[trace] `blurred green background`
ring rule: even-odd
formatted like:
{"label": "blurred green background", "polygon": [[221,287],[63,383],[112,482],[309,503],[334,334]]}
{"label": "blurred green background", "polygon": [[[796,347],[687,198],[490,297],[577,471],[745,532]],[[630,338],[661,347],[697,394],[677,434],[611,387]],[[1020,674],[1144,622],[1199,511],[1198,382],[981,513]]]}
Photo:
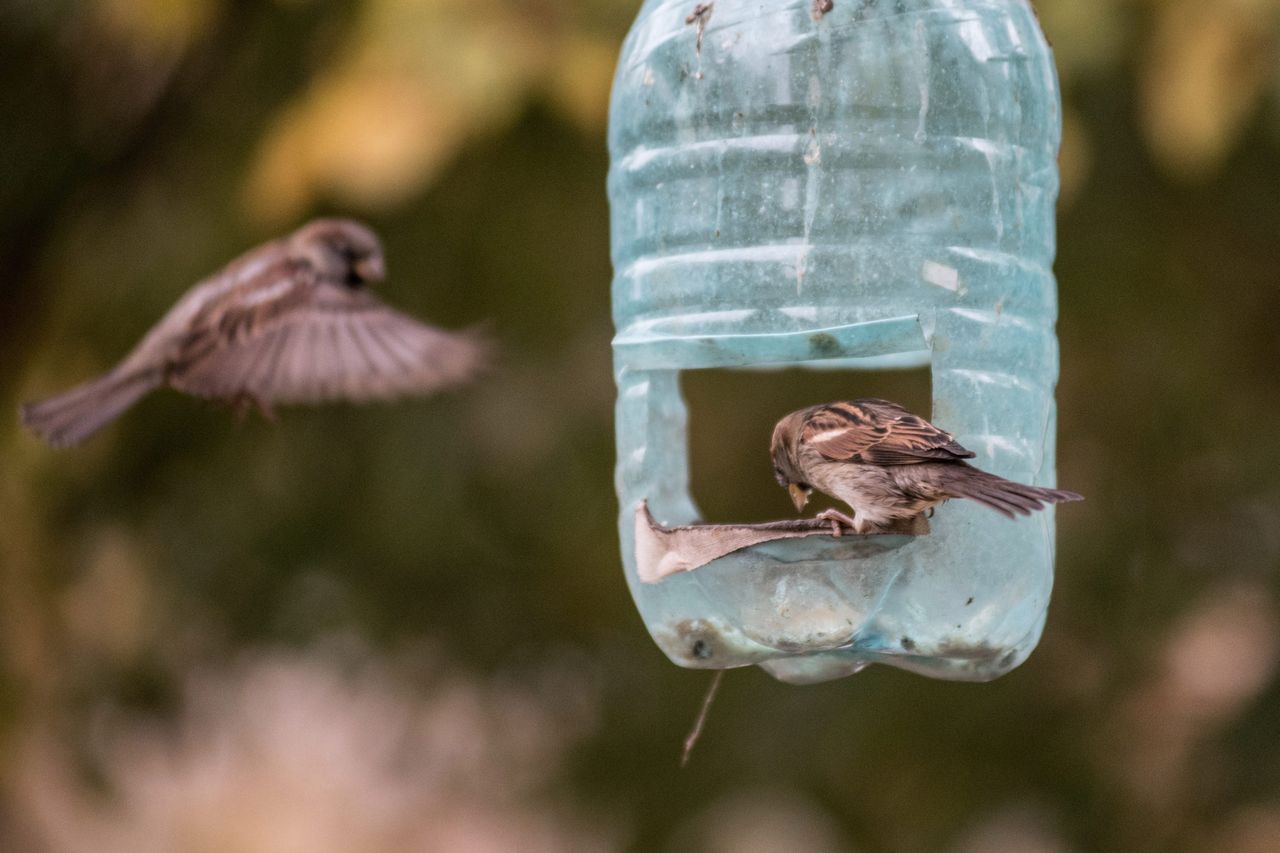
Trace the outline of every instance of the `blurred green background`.
{"label": "blurred green background", "polygon": [[[1059,62],[1067,108],[1060,227],[1061,347],[1059,481],[1089,498],[1059,513],[1058,583],[1042,644],[1023,667],[991,685],[947,684],[881,667],[820,687],[785,687],[754,669],[730,672],[688,770],[675,763],[709,676],[673,667],[648,639],[626,592],[616,551],[604,132],[613,58],[637,6],[612,0],[0,0],[0,255],[0,398],[6,411],[108,368],[189,285],[245,249],[322,212],[364,217],[384,235],[390,275],[380,292],[393,304],[453,328],[491,317],[506,357],[490,381],[447,397],[392,406],[284,411],[281,423],[237,422],[223,409],[171,393],[156,394],[81,449],[56,453],[0,418],[0,849],[17,851],[694,850],[725,851],[1280,851],[1280,6],[1278,0],[1046,0],[1036,5]],[[907,372],[836,390],[829,377],[691,378],[695,491],[711,520],[787,516],[791,508],[768,474],[768,425],[794,402],[873,393],[927,401],[927,375]],[[752,391],[762,411],[739,423],[725,409]]]}

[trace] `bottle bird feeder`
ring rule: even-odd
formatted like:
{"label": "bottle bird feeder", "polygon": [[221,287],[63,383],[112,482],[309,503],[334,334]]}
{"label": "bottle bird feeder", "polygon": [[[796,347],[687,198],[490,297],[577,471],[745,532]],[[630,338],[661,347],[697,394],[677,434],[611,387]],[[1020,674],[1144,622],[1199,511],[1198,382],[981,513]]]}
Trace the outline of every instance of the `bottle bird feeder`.
{"label": "bottle bird feeder", "polygon": [[[966,500],[947,503],[923,527],[890,535],[833,537],[828,526],[802,521],[759,526],[703,525],[689,492],[685,406],[678,383],[681,370],[788,366],[871,369],[928,365],[933,382],[931,419],[976,453],[979,467],[1022,482],[1053,485],[1057,362],[1054,210],[1061,106],[1052,56],[1027,0],[646,0],[622,50],[613,89],[609,128],[619,500],[622,554],[630,590],[655,641],[677,665],[709,669],[758,664],[780,680],[801,683],[837,678],[879,662],[944,679],[987,680],[1009,671],[1028,657],[1042,631],[1053,579],[1053,509],[1013,521]],[[761,435],[759,477],[771,486],[766,437]]]}

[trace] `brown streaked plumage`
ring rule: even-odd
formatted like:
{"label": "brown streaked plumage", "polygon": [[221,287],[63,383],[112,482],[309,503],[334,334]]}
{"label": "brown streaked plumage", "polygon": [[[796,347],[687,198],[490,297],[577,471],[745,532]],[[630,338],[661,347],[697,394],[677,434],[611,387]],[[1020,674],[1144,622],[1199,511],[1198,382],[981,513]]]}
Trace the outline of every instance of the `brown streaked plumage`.
{"label": "brown streaked plumage", "polygon": [[383,280],[385,271],[381,246],[374,232],[362,224],[347,219],[321,219],[246,253],[188,291],[117,366],[104,375],[57,396],[20,407],[21,421],[55,447],[77,444],[107,424],[151,390],[166,386],[200,397],[255,404],[267,415],[272,404],[380,400],[429,393],[474,379],[487,363],[490,346],[474,331],[452,332],[426,325],[387,306],[365,289],[366,284]]}
{"label": "brown streaked plumage", "polygon": [[893,402],[871,398],[820,405],[790,413],[776,424],[770,446],[776,480],[788,489],[799,512],[815,488],[848,504],[855,511],[852,517],[831,509],[818,516],[831,522],[836,536],[844,524],[859,533],[871,532],[894,520],[911,518],[951,498],[970,498],[1011,518],[1043,508],[1045,504],[1084,499],[1076,493],[1016,483],[972,467],[966,460],[976,455],[956,442],[953,436]]}

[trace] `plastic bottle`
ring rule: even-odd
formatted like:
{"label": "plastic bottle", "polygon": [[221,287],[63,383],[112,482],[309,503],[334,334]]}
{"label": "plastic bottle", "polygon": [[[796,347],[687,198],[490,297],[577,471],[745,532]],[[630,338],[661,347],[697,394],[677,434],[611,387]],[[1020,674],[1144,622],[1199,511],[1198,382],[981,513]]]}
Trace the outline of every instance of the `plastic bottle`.
{"label": "plastic bottle", "polygon": [[677,381],[679,370],[775,364],[863,367],[931,365],[934,420],[976,453],[978,466],[1014,479],[1050,486],[1054,479],[1056,286],[1052,271],[1061,104],[1050,50],[1026,0],[803,0],[799,2],[646,0],[624,45],[614,84],[609,131],[617,412],[619,528],[628,583],[651,635],[675,663],[707,669],[757,663],[781,680],[804,682],[840,677],[876,661],[948,679],[986,680],[1024,661],[1040,637],[1052,586],[1053,510],[1012,521],[966,501],[952,501],[936,511],[931,533],[872,548],[857,537],[817,537],[760,545],[655,585],[640,584],[635,572],[634,509],[643,498],[663,524],[687,524],[700,516],[688,492],[686,412]]}

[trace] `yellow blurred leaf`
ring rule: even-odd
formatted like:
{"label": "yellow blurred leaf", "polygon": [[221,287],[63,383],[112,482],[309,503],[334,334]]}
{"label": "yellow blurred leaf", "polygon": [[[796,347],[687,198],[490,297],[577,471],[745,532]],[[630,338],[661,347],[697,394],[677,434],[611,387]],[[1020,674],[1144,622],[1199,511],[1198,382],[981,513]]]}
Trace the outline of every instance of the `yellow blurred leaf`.
{"label": "yellow blurred leaf", "polygon": [[295,217],[318,196],[328,195],[342,203],[369,209],[393,205],[422,188],[470,137],[493,130],[514,118],[531,88],[546,74],[554,55],[555,30],[528,9],[492,0],[370,0],[343,55],[271,126],[252,168],[246,190],[249,209],[261,218],[278,221]]}
{"label": "yellow blurred leaf", "polygon": [[1107,68],[1122,56],[1128,32],[1125,4],[1111,0],[1035,0],[1034,7],[1046,35],[1053,47],[1056,65],[1065,86],[1078,77]]}
{"label": "yellow blurred leaf", "polygon": [[1209,175],[1220,165],[1262,98],[1274,70],[1280,7],[1274,0],[1239,0],[1208,5],[1194,0],[1176,0],[1158,7],[1155,33],[1149,53],[1140,73],[1141,116],[1148,143],[1157,162],[1179,177],[1194,179]]}
{"label": "yellow blurred leaf", "polygon": [[549,97],[552,103],[579,126],[587,130],[603,132],[607,121],[609,97],[619,46],[613,39],[592,35],[580,34],[569,37],[559,48],[557,61],[551,67],[547,83]]}
{"label": "yellow blurred leaf", "polygon": [[274,125],[262,149],[249,185],[249,204],[254,213],[265,219],[288,219],[310,203],[316,194],[331,194],[366,208],[397,202],[424,183],[465,138],[464,106],[447,92],[434,91],[423,81],[388,75],[359,75],[351,73],[326,80],[312,89],[305,102],[286,112]]}
{"label": "yellow blurred leaf", "polygon": [[170,55],[179,53],[204,31],[222,4],[222,0],[90,0],[91,12],[98,23],[139,51]]}

